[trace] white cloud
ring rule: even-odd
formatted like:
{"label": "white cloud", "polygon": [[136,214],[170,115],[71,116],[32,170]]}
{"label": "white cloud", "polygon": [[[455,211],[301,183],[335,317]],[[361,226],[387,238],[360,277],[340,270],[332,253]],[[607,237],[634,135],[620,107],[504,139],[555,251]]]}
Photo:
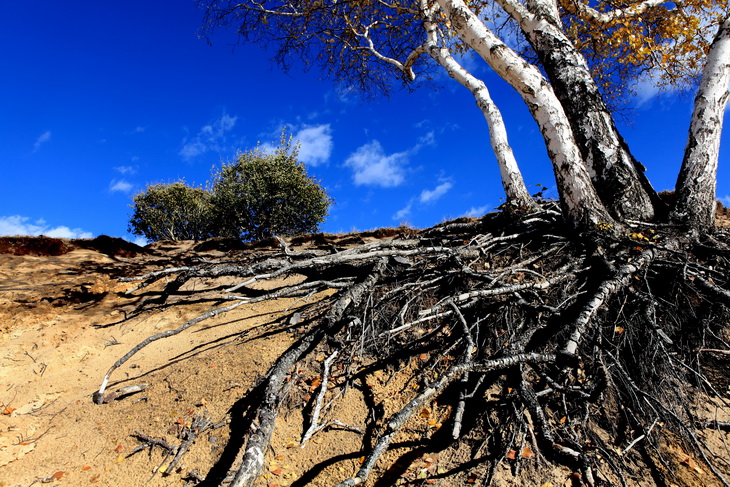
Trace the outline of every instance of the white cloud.
{"label": "white cloud", "polygon": [[453,183],[449,181],[445,181],[440,184],[432,190],[423,190],[418,198],[421,203],[429,203],[437,200],[443,196],[453,187]]}
{"label": "white cloud", "polygon": [[412,197],[404,208],[397,211],[392,217],[392,220],[401,221],[410,216],[416,203],[421,205],[433,203],[443,196],[453,187],[453,183],[448,180],[442,180],[443,182],[431,190],[427,189],[423,190],[418,197]]}
{"label": "white cloud", "polygon": [[44,220],[37,220],[31,223],[30,218],[16,215],[12,216],[0,216],[0,236],[6,236],[25,235],[32,236],[45,235],[49,237],[74,239],[81,238],[93,238],[93,234],[78,228],[72,229],[66,226],[49,227]]}
{"label": "white cloud", "polygon": [[322,124],[313,126],[305,126],[295,134],[293,138],[300,144],[299,155],[299,159],[306,164],[314,166],[327,162],[331,154],[333,145],[330,124]]}
{"label": "white cloud", "polygon": [[360,147],[346,159],[344,165],[354,170],[353,179],[356,185],[378,186],[386,188],[400,186],[405,180],[404,166],[408,161],[408,152],[402,152],[386,155],[380,143],[376,140]]}
{"label": "white cloud", "polygon": [[196,157],[209,151],[225,151],[224,145],[227,139],[228,134],[234,127],[238,117],[231,116],[224,112],[218,118],[201,128],[195,137],[191,139],[187,138],[183,140],[183,145],[178,154],[185,159],[191,159]]}
{"label": "white cloud", "polygon": [[635,92],[635,101],[637,108],[647,104],[653,99],[660,94],[661,90],[657,85],[653,78],[649,75],[642,75],[634,84],[632,88]]}
{"label": "white cloud", "polygon": [[407,205],[403,208],[396,212],[392,217],[392,219],[401,222],[405,219],[410,216],[412,210],[413,202],[412,198]]}
{"label": "white cloud", "polygon": [[80,229],[71,229],[65,226],[59,226],[43,232],[43,234],[49,237],[58,238],[74,239],[85,238],[93,238],[93,235],[89,232],[85,232]]}
{"label": "white cloud", "polygon": [[123,179],[118,180],[114,179],[109,183],[109,192],[117,192],[128,193],[132,191],[133,185],[127,181]]}
{"label": "white cloud", "polygon": [[142,247],[146,246],[149,242],[145,238],[141,237],[137,237],[132,240],[128,238],[124,237],[121,237],[125,240],[141,247]]}
{"label": "white cloud", "polygon": [[719,198],[720,202],[726,207],[730,207],[730,195],[726,195],[723,197]]}
{"label": "white cloud", "polygon": [[489,205],[484,205],[477,207],[473,207],[466,212],[465,211],[464,216],[469,217],[480,217],[487,213],[487,211],[492,207]]}
{"label": "white cloud", "polygon": [[435,145],[436,139],[435,141],[435,136],[434,131],[430,131],[418,138],[419,145]]}
{"label": "white cloud", "polygon": [[34,152],[38,151],[40,149],[41,145],[50,140],[51,136],[51,131],[45,131],[44,133],[39,136],[36,140],[34,144]]}
{"label": "white cloud", "polygon": [[122,174],[134,174],[137,172],[137,168],[132,166],[118,166],[113,169]]}

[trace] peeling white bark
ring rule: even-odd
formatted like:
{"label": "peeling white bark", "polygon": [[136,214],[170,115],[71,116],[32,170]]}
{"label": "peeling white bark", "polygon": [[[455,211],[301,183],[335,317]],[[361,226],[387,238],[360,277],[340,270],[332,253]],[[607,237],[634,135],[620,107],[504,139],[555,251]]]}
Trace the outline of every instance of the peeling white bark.
{"label": "peeling white bark", "polygon": [[565,34],[555,0],[528,0],[524,5],[516,0],[497,0],[498,4],[517,22],[530,43],[538,54],[556,93],[568,116],[584,160],[599,195],[610,211],[618,218],[649,220],[654,216],[653,206],[647,188],[653,193],[648,182],[619,135],[612,118],[596,85],[586,61]]}
{"label": "peeling white bark", "polygon": [[439,5],[446,14],[458,36],[480,55],[496,73],[517,90],[524,100],[537,123],[545,141],[549,156],[552,161],[564,214],[567,220],[575,226],[587,225],[613,221],[598,197],[574,138],[568,118],[561,104],[549,84],[536,67],[528,63],[499,39],[462,0],[438,0]]}
{"label": "peeling white bark", "polygon": [[702,77],[697,93],[682,165],[676,187],[676,200],[673,218],[698,230],[707,230],[713,227],[716,207],[716,178],[721,135],[725,109],[729,96],[728,87],[730,80],[730,17],[727,17],[721,25],[709,51]]}
{"label": "peeling white bark", "polygon": [[[426,48],[429,55],[441,65],[451,77],[471,92],[488,125],[491,145],[499,166],[502,184],[509,204],[515,207],[528,210],[536,208],[535,203],[526,186],[509,142],[506,128],[500,111],[491,98],[489,91],[485,83],[474,76],[455,60],[448,48],[439,45],[436,24],[427,19],[424,23],[427,34]],[[426,16],[431,17],[425,7]]]}

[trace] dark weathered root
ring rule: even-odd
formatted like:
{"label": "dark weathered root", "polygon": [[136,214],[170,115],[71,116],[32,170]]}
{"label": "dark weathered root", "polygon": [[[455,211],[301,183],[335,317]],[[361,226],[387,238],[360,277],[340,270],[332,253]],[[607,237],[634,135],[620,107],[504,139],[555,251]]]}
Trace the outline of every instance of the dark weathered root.
{"label": "dark weathered root", "polygon": [[[218,293],[224,304],[172,330],[150,337],[118,360],[106,375],[94,399],[101,403],[111,374],[148,343],[180,333],[201,321],[245,304],[330,290],[336,293],[326,300],[327,309],[302,329],[299,341],[282,355],[263,378],[261,400],[254,408],[231,485],[252,486],[265,465],[265,456],[292,371],[305,362],[315,348],[328,352],[321,383],[302,445],[324,425],[320,419],[329,372],[336,364],[352,380],[386,364],[396,367],[422,355],[430,358],[422,363],[423,377],[411,377],[418,388],[403,400],[402,408],[382,423],[360,425],[376,433],[363,443],[364,460],[357,473],[339,485],[359,485],[386,469],[382,460],[395,438],[414,415],[436,401],[450,406],[450,442],[471,445],[475,457],[486,451],[483,477],[486,486],[505,462],[518,472],[523,451],[529,451],[541,460],[569,466],[588,485],[629,485],[628,475],[653,455],[662,466],[655,475],[670,475],[660,445],[670,436],[684,442],[684,448],[706,464],[717,479],[727,486],[728,465],[717,461],[703,439],[704,428],[725,432],[725,423],[699,416],[694,403],[699,396],[714,397],[727,408],[727,392],[706,375],[705,360],[730,354],[728,334],[730,259],[724,234],[697,245],[656,226],[642,233],[635,229],[621,237],[599,231],[587,236],[567,235],[551,205],[517,222],[497,213],[478,220],[450,222],[402,239],[380,240],[337,250],[332,247],[296,250],[280,239],[281,251],[247,255],[243,261],[209,262],[142,275],[138,289],[173,275],[172,292],[185,282],[234,275],[239,282]],[[254,283],[278,281],[294,274],[302,279],[264,292],[251,288]]]}
{"label": "dark weathered root", "polygon": [[367,278],[347,289],[335,303],[325,317],[322,324],[312,331],[296,345],[285,352],[267,374],[264,398],[258,409],[255,430],[249,433],[245,446],[242,462],[231,485],[233,487],[251,486],[259,476],[264,465],[265,453],[270,441],[285,386],[285,379],[297,362],[325,336],[336,332],[338,327],[342,325],[343,317],[350,307],[356,307],[362,300],[364,295],[380,279],[387,260],[380,258]]}

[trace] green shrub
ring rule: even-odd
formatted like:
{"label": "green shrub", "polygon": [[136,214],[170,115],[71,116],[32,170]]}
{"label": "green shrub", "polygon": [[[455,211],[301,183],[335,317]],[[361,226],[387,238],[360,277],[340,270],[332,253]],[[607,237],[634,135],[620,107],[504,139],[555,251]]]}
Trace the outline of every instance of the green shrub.
{"label": "green shrub", "polygon": [[281,143],[273,153],[267,154],[258,148],[238,155],[234,162],[223,166],[214,177],[212,192],[216,215],[215,226],[221,236],[240,238],[244,240],[258,240],[276,235],[289,236],[316,232],[327,215],[331,200],[319,183],[308,175],[304,164],[298,161],[298,148],[282,135]]}
{"label": "green shrub", "polygon": [[232,237],[244,240],[259,240],[276,235],[289,236],[316,232],[327,215],[331,200],[319,183],[308,175],[304,164],[298,161],[298,148],[282,135],[281,143],[273,153],[266,153],[258,148],[238,155],[234,162],[225,165],[213,175],[212,191],[191,187],[182,182],[148,186],[146,191],[135,196],[132,207],[134,211],[129,224],[130,232],[153,241],[165,239],[174,240],[197,240],[213,237]]}
{"label": "green shrub", "polygon": [[145,191],[133,197],[133,213],[129,225],[129,230],[132,234],[143,236],[151,241],[166,240],[200,240],[213,236],[214,232],[211,222],[213,216],[212,197],[211,193],[201,188],[190,187],[181,181],[170,184],[157,184],[148,186]]}

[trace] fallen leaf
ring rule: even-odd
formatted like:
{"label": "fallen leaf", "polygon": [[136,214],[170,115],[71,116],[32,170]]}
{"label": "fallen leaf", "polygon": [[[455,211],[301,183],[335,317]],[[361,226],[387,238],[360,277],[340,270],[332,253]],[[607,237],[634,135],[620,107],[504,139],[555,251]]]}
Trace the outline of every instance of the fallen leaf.
{"label": "fallen leaf", "polygon": [[286,443],[285,447],[288,448],[294,448],[298,446],[299,444],[298,442],[294,441],[290,441]]}
{"label": "fallen leaf", "polygon": [[318,388],[321,384],[322,382],[320,378],[316,378],[314,379],[313,379],[310,386],[309,391],[312,392]]}
{"label": "fallen leaf", "polygon": [[90,483],[94,483],[98,482],[101,474],[97,474],[89,480]]}
{"label": "fallen leaf", "polygon": [[615,328],[615,332],[618,334],[622,334],[623,333],[625,329],[624,328],[620,326],[616,326]]}
{"label": "fallen leaf", "polygon": [[428,418],[431,416],[431,412],[429,409],[425,408],[420,412],[420,417],[424,418]]}
{"label": "fallen leaf", "polygon": [[122,455],[120,454],[114,461],[114,463],[121,463],[125,460],[124,455]]}
{"label": "fallen leaf", "polygon": [[123,450],[123,446],[122,443],[119,443],[115,449],[113,450],[118,453],[122,451]]}
{"label": "fallen leaf", "polygon": [[426,353],[421,353],[419,357],[420,360],[425,361],[428,359],[428,354]]}
{"label": "fallen leaf", "polygon": [[81,470],[84,471],[90,470],[91,468],[92,467],[88,465],[84,465]]}
{"label": "fallen leaf", "polygon": [[554,487],[554,485],[553,484],[549,482],[544,482],[546,483],[541,484],[541,487]]}
{"label": "fallen leaf", "polygon": [[54,480],[58,480],[62,479],[66,472],[62,471],[57,471],[50,477],[54,479]]}
{"label": "fallen leaf", "polygon": [[515,460],[517,455],[517,451],[513,449],[507,452],[506,457],[511,460]]}
{"label": "fallen leaf", "polygon": [[16,409],[9,406],[8,406],[3,410],[2,414],[5,415],[11,415]]}
{"label": "fallen leaf", "polygon": [[534,452],[528,447],[524,447],[522,450],[521,455],[522,457],[527,459],[531,458],[535,456]]}
{"label": "fallen leaf", "polygon": [[272,475],[273,474],[279,476],[281,475],[283,471],[280,467],[277,467],[271,470]]}

